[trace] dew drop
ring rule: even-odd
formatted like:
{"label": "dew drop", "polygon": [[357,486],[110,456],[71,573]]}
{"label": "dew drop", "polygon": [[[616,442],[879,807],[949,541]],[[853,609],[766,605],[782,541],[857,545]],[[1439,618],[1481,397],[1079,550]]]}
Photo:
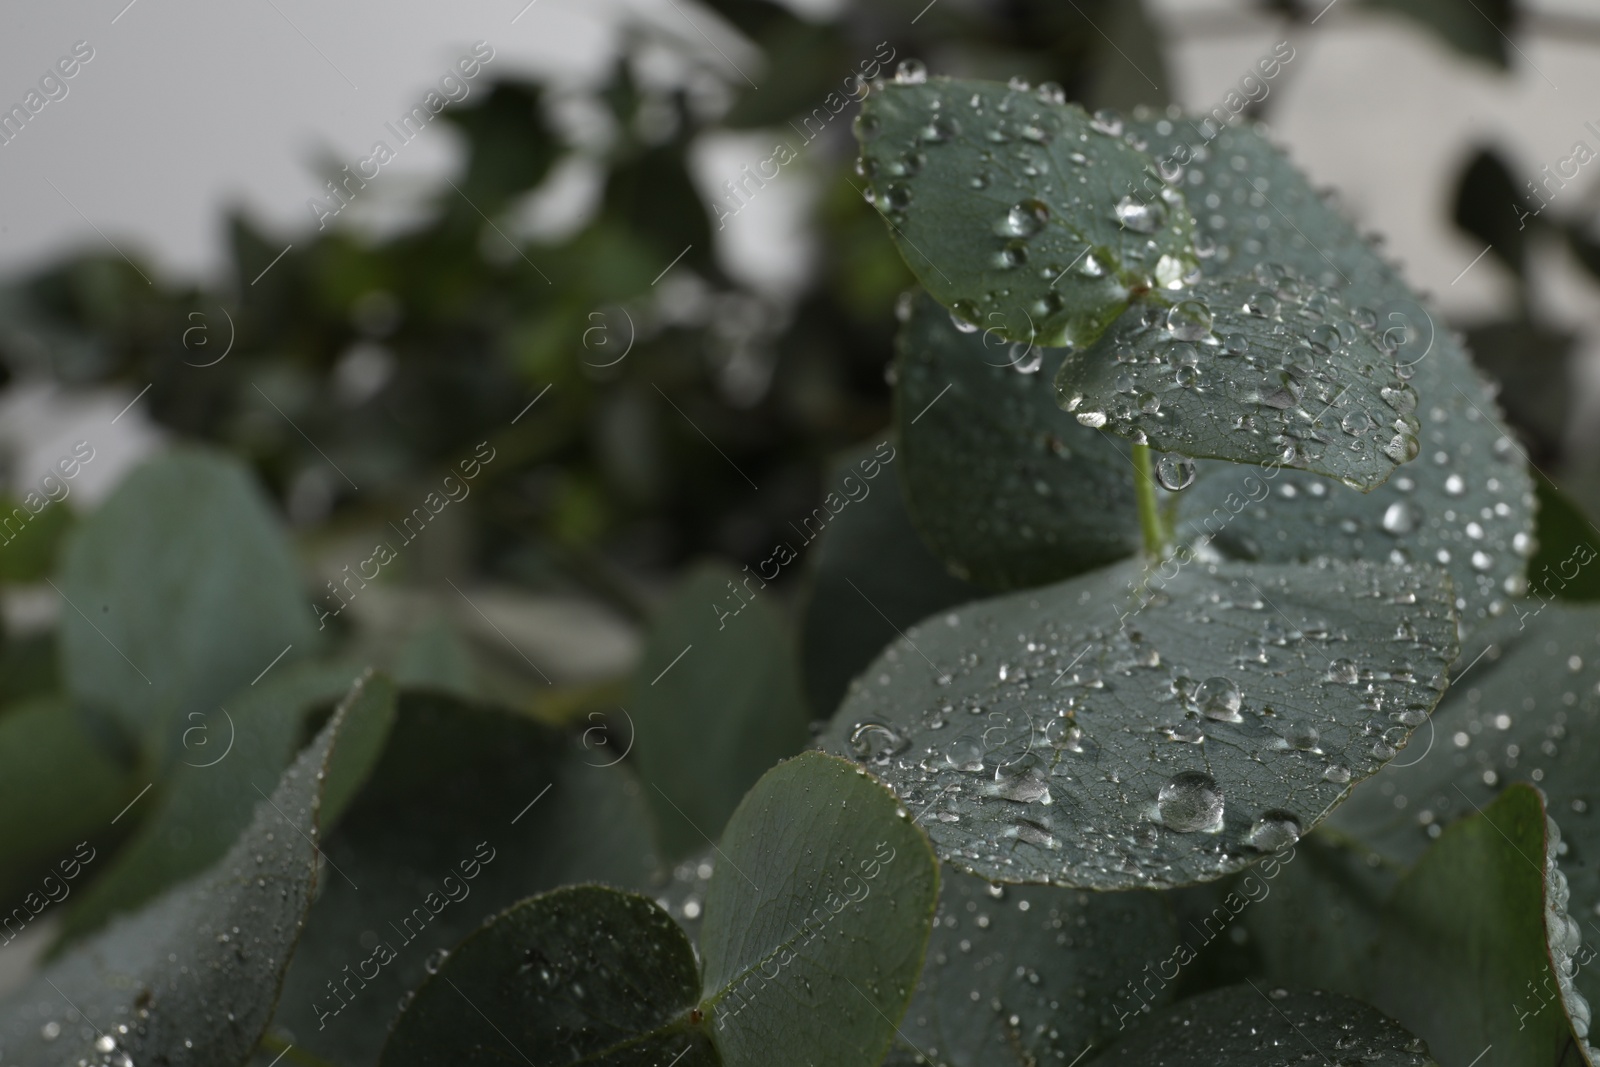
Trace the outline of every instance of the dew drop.
{"label": "dew drop", "polygon": [[1386,532],[1397,536],[1412,533],[1420,520],[1420,512],[1416,506],[1406,501],[1397,501],[1389,505],[1382,516],[1381,525]]}
{"label": "dew drop", "polygon": [[889,726],[875,721],[864,721],[856,724],[848,738],[852,749],[858,759],[871,760],[886,759],[906,749],[910,742]]}
{"label": "dew drop", "polygon": [[1195,461],[1187,457],[1163,455],[1156,465],[1156,476],[1163,489],[1174,492],[1183,491],[1195,481],[1196,467]]}
{"label": "dew drop", "polygon": [[917,59],[912,58],[901,61],[897,66],[894,79],[897,84],[908,85],[924,84],[927,79],[927,72],[925,64]]}
{"label": "dew drop", "polygon": [[1019,202],[1010,208],[1002,224],[1003,232],[1007,235],[1026,239],[1035,235],[1043,229],[1050,216],[1049,208],[1042,201],[1030,198]]}
{"label": "dew drop", "polygon": [[1250,848],[1263,852],[1276,851],[1296,843],[1301,835],[1301,826],[1297,816],[1282,810],[1269,810],[1257,818],[1245,836],[1244,843]]}
{"label": "dew drop", "polygon": [[1175,775],[1159,789],[1157,807],[1161,822],[1168,828],[1181,833],[1202,832],[1214,832],[1223,826],[1224,797],[1214,778],[1202,772],[1184,771]]}
{"label": "dew drop", "polygon": [[1144,202],[1131,195],[1123,197],[1115,207],[1115,217],[1122,226],[1137,233],[1152,234],[1165,223],[1165,209],[1159,201]]}
{"label": "dew drop", "polygon": [[1238,686],[1231,679],[1219,676],[1206,679],[1195,690],[1195,702],[1205,716],[1218,721],[1243,722],[1239,712],[1241,705],[1241,693]]}
{"label": "dew drop", "polygon": [[1169,309],[1166,320],[1167,329],[1175,337],[1183,341],[1200,341],[1210,336],[1213,320],[1212,312],[1204,302],[1196,300],[1188,300],[1180,302]]}

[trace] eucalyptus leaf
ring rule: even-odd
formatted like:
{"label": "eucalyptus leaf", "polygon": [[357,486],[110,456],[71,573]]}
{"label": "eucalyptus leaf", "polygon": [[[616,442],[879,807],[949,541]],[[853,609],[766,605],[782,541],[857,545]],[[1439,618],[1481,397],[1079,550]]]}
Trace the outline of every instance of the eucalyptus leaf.
{"label": "eucalyptus leaf", "polygon": [[993,332],[962,334],[933,299],[920,293],[912,302],[896,343],[896,418],[901,446],[901,468],[912,517],[922,534],[958,575],[994,589],[1032,586],[1070,577],[1134,553],[1140,542],[1128,447],[1080,424],[1056,405],[1050,374],[1057,360],[1029,343],[1005,343]]}
{"label": "eucalyptus leaf", "polygon": [[[1518,446],[1502,427],[1492,394],[1458,341],[1349,222],[1257,130],[1163,118],[1132,122],[1129,127],[1168,173],[1179,175],[1190,201],[1207,205],[1197,222],[1203,269],[1207,277],[1277,276],[1285,266],[1338,293],[1364,322],[1369,311],[1387,341],[1395,347],[1394,365],[1418,397],[1420,457],[1367,494],[1305,475],[1202,463],[1199,478],[1178,502],[1179,527],[1184,537],[1206,536],[1224,556],[1268,562],[1306,561],[1317,558],[1409,560],[1441,565],[1452,575],[1464,634],[1508,610],[1510,596],[1521,590],[1527,555],[1532,552],[1533,486]],[[1270,504],[1259,503],[1263,477],[1273,494]]]}
{"label": "eucalyptus leaf", "polygon": [[1311,567],[1170,562],[1147,575],[1132,561],[1059,584],[978,602],[913,626],[856,682],[820,740],[822,748],[860,758],[886,780],[925,826],[945,862],[998,881],[1050,883],[1100,889],[1186,885],[1239,870],[1312,828],[1358,782],[1390,760],[1439,699],[1456,642],[1447,578],[1427,569],[1325,562]]}
{"label": "eucalyptus leaf", "polygon": [[[837,706],[851,679],[861,672],[900,629],[937,610],[984,595],[980,589],[951,575],[920,537],[907,511],[900,476],[879,463],[877,446],[864,446],[847,452],[834,463],[826,483],[861,493],[828,524],[811,558],[813,566],[800,626],[800,659],[806,692],[814,718],[826,718]],[[904,464],[907,451],[902,443],[896,460]]]}
{"label": "eucalyptus leaf", "polygon": [[1368,1067],[1437,1067],[1425,1043],[1372,1006],[1337,994],[1321,992],[1293,992],[1280,988],[1264,989],[1248,985],[1228,987],[1186,1000],[1146,1024],[1089,1062],[1090,1067],[1128,1065],[1172,1067],[1299,1067],[1303,1064],[1360,1062]]}
{"label": "eucalyptus leaf", "polygon": [[[251,819],[261,797],[255,784],[274,780],[292,760],[308,712],[319,705],[333,706],[352,687],[360,672],[348,666],[298,664],[278,670],[255,687],[247,687],[207,716],[194,711],[182,736],[183,753],[147,804],[134,836],[109,862],[67,913],[56,949],[98,928],[115,914],[135,910],[171,886],[205,870],[223,856]],[[324,828],[331,823],[330,797],[324,796]]]}
{"label": "eucalyptus leaf", "polygon": [[1093,346],[1068,353],[1055,380],[1062,406],[1084,426],[1105,429],[1168,453],[1249,463],[1273,462],[1335,478],[1363,492],[1383,483],[1398,466],[1416,457],[1418,448],[1417,394],[1395,373],[1392,348],[1375,329],[1376,317],[1357,314],[1339,295],[1286,270],[1202,281],[1170,301],[1151,297],[1117,321]]}
{"label": "eucalyptus leaf", "polygon": [[252,475],[239,462],[216,453],[186,450],[156,458],[134,471],[100,507],[68,535],[59,587],[67,602],[61,613],[63,672],[72,695],[115,715],[161,765],[179,759],[190,713],[208,714],[282,655],[280,666],[310,651],[317,636],[286,539]]}
{"label": "eucalyptus leaf", "polygon": [[1059,89],[1021,90],[994,82],[903,78],[868,95],[856,124],[863,174],[905,260],[927,290],[969,326],[993,330],[1007,341],[1053,346],[1089,344],[1126,308],[1133,292],[1179,286],[1196,267],[1191,241],[1195,227],[1182,194],[1162,181],[1151,158],[1124,140],[1122,120],[1108,113],[1094,117],[1061,99]]}
{"label": "eucalyptus leaf", "polygon": [[362,1067],[375,1061],[404,994],[420,985],[440,957],[495,913],[531,893],[570,883],[596,881],[631,887],[645,885],[654,862],[647,814],[638,783],[626,766],[607,766],[611,757],[497,706],[468,703],[439,693],[404,693],[395,722],[372,775],[325,846],[331,869],[284,984],[271,1033],[278,1046],[290,1044],[326,1063]]}
{"label": "eucalyptus leaf", "polygon": [[626,718],[632,725],[631,738],[618,727],[614,758],[621,759],[629,742],[668,858],[681,858],[717,836],[742,797],[768,767],[805,747],[809,717],[803,701],[792,642],[759,569],[742,572],[708,563],[685,577],[653,621],[631,688]]}
{"label": "eucalyptus leaf", "polygon": [[326,781],[335,772],[339,741],[371,728],[366,719],[379,709],[356,692],[287,770],[272,794],[262,798],[247,829],[213,868],[134,915],[120,919],[42,971],[0,1005],[0,1044],[9,1060],[28,1063],[105,1063],[107,1055],[120,1055],[123,1063],[207,1067],[244,1062],[264,1031],[317,885],[319,812]]}
{"label": "eucalyptus leaf", "polygon": [[[1069,1063],[1088,1046],[1100,1044],[1138,1022],[1142,1000],[1131,989],[1146,978],[1151,964],[1170,959],[1178,940],[1171,911],[1162,897],[1149,892],[1097,893],[1046,886],[1000,886],[948,869],[941,878],[940,901],[922,975],[896,1044],[930,1062],[959,1067]],[[1170,1001],[1170,989],[1157,988],[1148,995],[1158,1007]]]}
{"label": "eucalyptus leaf", "polygon": [[379,1059],[380,1067],[429,1067],[444,1063],[475,1067],[519,1062],[542,1067],[559,1064],[634,1065],[674,1063],[675,1067],[717,1067],[723,1062],[706,1033],[689,1021],[699,997],[699,973],[692,945],[671,918],[648,898],[599,886],[561,888],[516,905],[496,917],[453,950],[440,972],[423,986],[399,1020]]}
{"label": "eucalyptus leaf", "polygon": [[[1600,902],[1600,834],[1592,823],[1600,795],[1594,770],[1600,755],[1600,608],[1527,602],[1517,604],[1524,628],[1506,627],[1512,637],[1485,651],[1482,661],[1462,676],[1424,731],[1430,742],[1421,754],[1400,760],[1360,788],[1332,821],[1338,828],[1396,863],[1411,864],[1422,858],[1430,843],[1457,821],[1487,809],[1509,782],[1534,782],[1548,799],[1549,812],[1562,826],[1567,847],[1560,864],[1570,887],[1573,914],[1583,918],[1578,933],[1592,944],[1600,944],[1595,918]],[[1576,971],[1577,989],[1590,1003],[1600,1003],[1600,975],[1593,966]]]}
{"label": "eucalyptus leaf", "polygon": [[[1517,783],[1471,816],[1451,826],[1400,883],[1386,911],[1369,980],[1374,1002],[1421,1034],[1447,1063],[1469,1063],[1492,1047],[1509,1062],[1557,1067],[1575,1042],[1591,1064],[1597,1055],[1581,1041],[1589,1022],[1589,1005],[1573,988],[1566,972],[1593,957],[1592,949],[1577,959],[1583,934],[1567,912],[1567,882],[1554,861],[1560,838],[1536,788]],[[1575,1037],[1569,1015],[1582,1025]]]}
{"label": "eucalyptus leaf", "polygon": [[491,920],[444,961],[403,1012],[383,1053],[383,1067],[439,1062],[560,1064],[635,1065],[672,1062],[743,1067],[874,1067],[884,1056],[920,971],[939,880],[928,839],[902,815],[891,793],[844,761],[811,751],[763,775],[729,822],[710,887],[701,939],[702,974],[697,975],[692,944],[667,913],[649,900],[600,888],[568,889],[524,902]]}

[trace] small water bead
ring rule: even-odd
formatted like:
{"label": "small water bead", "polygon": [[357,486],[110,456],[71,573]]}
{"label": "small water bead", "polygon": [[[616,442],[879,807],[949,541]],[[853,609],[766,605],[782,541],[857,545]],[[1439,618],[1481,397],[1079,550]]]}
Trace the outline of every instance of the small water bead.
{"label": "small water bead", "polygon": [[930,144],[937,144],[947,142],[960,134],[960,127],[956,120],[948,116],[940,114],[935,116],[920,130],[919,137],[922,142]]}
{"label": "small water bead", "polygon": [[1447,495],[1457,497],[1464,495],[1466,491],[1466,483],[1460,474],[1452,473],[1445,479],[1444,488]]}
{"label": "small water bead", "polygon": [[1350,685],[1355,685],[1359,683],[1359,671],[1355,662],[1347,658],[1340,658],[1335,660],[1330,664],[1327,676],[1328,681],[1335,684]]}
{"label": "small water bead", "polygon": [[857,115],[853,122],[853,130],[858,139],[864,142],[876,139],[882,132],[881,123],[875,115],[863,113]]}
{"label": "small water bead", "polygon": [[887,210],[901,212],[907,209],[912,201],[912,195],[909,187],[899,183],[891,183],[884,189],[883,204]]}
{"label": "small water bead", "polygon": [[1319,732],[1315,726],[1309,723],[1291,720],[1283,725],[1282,734],[1284,740],[1291,748],[1302,751],[1311,751],[1317,748],[1320,738]]}
{"label": "small water bead", "polygon": [[1194,482],[1196,474],[1196,463],[1188,457],[1165,455],[1160,458],[1156,466],[1156,478],[1163,488],[1172,492],[1182,491]]}
{"label": "small water bead", "polygon": [[1397,536],[1411,533],[1415,530],[1421,518],[1420,510],[1408,501],[1397,501],[1387,507],[1381,519],[1381,526],[1387,532]]}
{"label": "small water bead", "polygon": [[1370,414],[1360,409],[1352,409],[1343,416],[1340,422],[1341,429],[1346,433],[1355,436],[1361,436],[1371,431],[1377,424]]}
{"label": "small water bead", "polygon": [[447,949],[441,948],[430,954],[423,963],[428,974],[437,975],[449,956],[451,952]]}
{"label": "small water bead", "polygon": [[1278,299],[1273,294],[1263,290],[1258,291],[1248,298],[1242,307],[1243,312],[1256,317],[1269,318],[1277,316],[1280,305]]}
{"label": "small water bead", "polygon": [[1225,336],[1223,343],[1223,351],[1230,356],[1241,356],[1249,350],[1249,341],[1246,335],[1235,333]]}
{"label": "small water bead", "polygon": [[1245,836],[1244,843],[1250,848],[1263,852],[1273,852],[1295,844],[1301,836],[1301,825],[1297,817],[1291,813],[1283,810],[1269,810],[1257,818]]}
{"label": "small water bead", "polygon": [[1168,331],[1175,337],[1183,341],[1200,341],[1210,336],[1213,322],[1212,312],[1204,302],[1197,300],[1186,300],[1174,305],[1167,313],[1166,324]]}
{"label": "small water bead", "polygon": [[1105,426],[1108,418],[1104,412],[1096,411],[1081,412],[1076,415],[1077,420],[1080,424],[1090,428],[1100,428]]}
{"label": "small water bead", "polygon": [[978,308],[973,302],[965,300],[957,300],[951,305],[950,319],[955,328],[962,333],[971,333],[976,332],[981,314]]}
{"label": "small water bead", "polygon": [[987,188],[991,182],[988,175],[980,172],[969,179],[969,187],[975,190],[981,190]]}
{"label": "small water bead", "polygon": [[1123,197],[1115,206],[1115,218],[1126,229],[1142,234],[1153,234],[1166,222],[1166,208],[1158,201],[1145,202],[1131,195]]}
{"label": "small water bead", "polygon": [[1157,810],[1160,820],[1167,828],[1180,833],[1213,832],[1220,829],[1223,821],[1224,797],[1214,778],[1200,771],[1183,771],[1175,775],[1159,789],[1157,800]]}
{"label": "small water bead", "polygon": [[1242,702],[1242,697],[1239,687],[1231,679],[1219,676],[1206,679],[1195,689],[1194,702],[1202,713],[1213,720],[1229,722],[1243,722],[1239,712]]}
{"label": "small water bead", "polygon": [[945,748],[944,756],[947,762],[955,769],[967,773],[981,773],[985,768],[983,747],[977,739],[970,736],[961,736],[951,741]]}
{"label": "small water bead", "polygon": [[1091,127],[1104,134],[1111,136],[1121,136],[1124,128],[1122,118],[1114,110],[1102,108],[1094,112],[1091,118]]}
{"label": "small water bead", "polygon": [[1002,230],[1005,235],[1022,238],[1030,238],[1040,232],[1046,224],[1050,215],[1048,206],[1038,199],[1031,198],[1019,202],[1010,208],[1002,224]]}
{"label": "small water bead", "polygon": [[1003,269],[1010,269],[1022,266],[1027,262],[1028,254],[1028,248],[1026,242],[1020,239],[1014,239],[1006,244],[995,257],[996,265]]}
{"label": "small water bead", "polygon": [[1165,732],[1171,740],[1184,743],[1201,743],[1206,739],[1203,729],[1199,723],[1192,720],[1186,720],[1178,724],[1167,728]]}
{"label": "small water bead", "polygon": [[1351,778],[1351,773],[1348,767],[1338,763],[1330,763],[1324,770],[1323,777],[1325,781],[1337,784],[1344,784],[1349,782]]}
{"label": "small water bead", "polygon": [[894,77],[895,83],[903,85],[914,85],[926,83],[927,78],[927,70],[925,64],[918,59],[908,58],[900,62],[897,66]]}
{"label": "small water bead", "polygon": [[1074,270],[1078,275],[1089,278],[1098,278],[1105,277],[1109,272],[1109,267],[1105,258],[1094,250],[1090,249],[1081,255],[1074,266]]}

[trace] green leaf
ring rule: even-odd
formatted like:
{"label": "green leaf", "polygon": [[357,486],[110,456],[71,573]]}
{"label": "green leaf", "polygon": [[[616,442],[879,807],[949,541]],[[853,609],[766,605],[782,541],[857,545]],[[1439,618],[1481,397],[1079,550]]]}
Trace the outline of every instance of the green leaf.
{"label": "green leaf", "polygon": [[[1555,599],[1574,601],[1600,601],[1600,567],[1587,566],[1600,554],[1600,533],[1579,505],[1540,473],[1535,484],[1538,501],[1537,550],[1528,563],[1529,593],[1540,601]],[[1516,609],[1520,615],[1526,605]]]}
{"label": "green leaf", "polygon": [[691,942],[665,911],[643,898],[594,887],[561,890],[523,903],[497,917],[453,952],[402,1013],[382,1058],[383,1067],[442,1062],[503,1063],[515,1056],[532,1065],[686,1063],[740,1067],[872,1067],[883,1059],[921,967],[939,879],[928,840],[902,815],[891,793],[843,761],[810,751],[767,772],[729,822],[707,900],[701,946],[705,973],[697,976]]}
{"label": "green leaf", "polygon": [[112,713],[135,734],[159,765],[181,758],[182,737],[191,713],[208,714],[286,652],[285,662],[309,652],[316,639],[289,546],[252,476],[235,460],[203,451],[178,451],[140,466],[67,540],[60,584],[66,604],[61,613],[63,671],[73,696]]}
{"label": "green leaf", "polygon": [[1141,540],[1133,494],[1134,471],[1123,444],[1084,426],[1058,408],[1043,352],[1025,343],[1007,344],[992,332],[962,334],[932,299],[919,293],[898,336],[896,363],[896,416],[908,504],[917,527],[957,574],[994,589],[1024,587],[1067,578],[1136,552]]}
{"label": "green leaf", "polygon": [[654,864],[648,815],[637,782],[626,766],[604,766],[613,756],[503,709],[433,694],[405,693],[378,765],[324,847],[330,868],[288,975],[273,1025],[273,1036],[326,1063],[360,1067],[374,1063],[403,996],[426,979],[429,967],[491,915],[530,894],[577,882],[596,881],[643,888]]}
{"label": "green leaf", "polygon": [[[1243,985],[1225,988],[1188,999],[1148,1022],[1090,1062],[1090,1067],[1159,1064],[1163,1067],[1299,1067],[1303,1064],[1358,1062],[1385,1067],[1437,1067],[1425,1044],[1371,1005],[1343,996],[1321,992],[1294,992]],[[1359,1060],[1349,1058],[1356,1049]]]}
{"label": "green leaf", "polygon": [[1526,445],[1524,451],[1536,456],[1559,455],[1577,405],[1573,383],[1579,335],[1554,327],[1518,319],[1474,324],[1465,331],[1465,341],[1475,364],[1497,384],[1496,400]]}
{"label": "green leaf", "polygon": [[[220,859],[249,824],[262,797],[256,786],[276,779],[291,762],[308,712],[320,705],[331,706],[358,681],[359,672],[351,667],[298,664],[275,670],[256,687],[247,687],[207,716],[194,711],[182,738],[183,752],[152,797],[144,799],[137,831],[68,910],[57,948],[98,928],[115,914],[136,909],[175,884],[209,868]],[[365,715],[383,720],[382,701],[393,702],[393,689],[383,682],[368,698],[381,702]],[[330,824],[331,787],[324,797],[324,827]]]}
{"label": "green leaf", "polygon": [[27,1063],[104,1062],[105,1040],[133,1063],[204,1067],[243,1062],[256,1045],[272,1012],[284,973],[317,885],[319,811],[326,773],[333,767],[339,738],[348,730],[365,729],[359,719],[371,710],[359,700],[347,703],[287,771],[271,796],[261,801],[248,828],[216,866],[133,916],[121,920],[48,967],[0,1005],[0,1038],[8,1058]]}
{"label": "green leaf", "polygon": [[1093,119],[1078,106],[1061,103],[1058,90],[1023,91],[994,82],[935,79],[919,83],[897,81],[866,98],[856,128],[870,191],[908,265],[928,291],[970,325],[993,330],[1008,341],[1052,346],[1089,344],[1123,311],[1135,291],[1176,286],[1195,268],[1191,243],[1194,226],[1182,194],[1162,181],[1150,158],[1123,138],[1120,118]]}
{"label": "green leaf", "polygon": [[497,916],[453,950],[439,974],[424,985],[399,1020],[380,1057],[380,1067],[426,1067],[446,1063],[475,1067],[523,1062],[540,1067],[558,1064],[673,1064],[677,1067],[717,1067],[722,1063],[707,1034],[687,1021],[699,997],[699,973],[692,945],[669,915],[647,898],[599,886],[562,888],[519,904]]}
{"label": "green leaf", "polygon": [[[1453,823],[1487,809],[1508,783],[1532,781],[1545,793],[1551,814],[1563,823],[1567,847],[1561,863],[1570,886],[1573,914],[1583,916],[1587,933],[1596,934],[1594,914],[1600,902],[1600,839],[1591,814],[1600,800],[1594,772],[1600,748],[1600,609],[1534,602],[1517,604],[1524,630],[1507,626],[1513,636],[1486,649],[1480,661],[1463,671],[1424,732],[1431,742],[1420,754],[1398,761],[1359,790],[1333,820],[1336,827],[1397,863],[1410,864],[1422,857],[1427,846]],[[1591,1003],[1600,1002],[1600,977],[1586,967],[1577,972],[1578,989]]]}
{"label": "green leaf", "polygon": [[1391,351],[1374,328],[1377,316],[1348,307],[1337,294],[1286,270],[1260,270],[1251,275],[1202,281],[1171,302],[1151,297],[1118,320],[1094,346],[1069,353],[1055,379],[1061,404],[1085,426],[1106,429],[1164,452],[1244,463],[1275,463],[1336,478],[1353,488],[1369,491],[1418,454],[1417,394],[1395,373]]}
{"label": "green leaf", "polygon": [[48,500],[37,514],[9,496],[0,495],[0,583],[21,583],[41,580],[51,571],[64,536],[72,524],[72,511],[64,506],[51,506]]}
{"label": "green leaf", "polygon": [[[682,858],[717,836],[742,797],[767,768],[806,746],[809,717],[802,698],[791,639],[760,573],[747,567],[742,574],[722,565],[706,564],[685,577],[651,625],[626,709],[633,725],[633,752],[667,859]],[[624,751],[618,738],[618,751],[607,757],[620,759]]]}
{"label": "green leaf", "polygon": [[[11,904],[24,892],[36,888],[36,874],[70,856],[79,840],[98,839],[127,827],[111,824],[147,783],[105,746],[81,715],[59,697],[45,697],[12,707],[0,715],[0,858],[0,899]],[[16,933],[14,925],[0,928],[7,940]],[[99,873],[86,864],[89,874]],[[67,891],[82,890],[77,884]]]}
{"label": "green leaf", "polygon": [[1462,230],[1484,243],[1505,266],[1520,279],[1525,275],[1529,221],[1537,223],[1537,212],[1527,200],[1512,174],[1511,168],[1498,151],[1481,147],[1462,171],[1457,181],[1452,219]]}
{"label": "green leaf", "polygon": [[1210,534],[1214,548],[1228,557],[1294,563],[1326,556],[1341,559],[1398,559],[1440,564],[1452,575],[1464,634],[1509,610],[1509,592],[1520,588],[1532,531],[1532,484],[1517,445],[1502,429],[1490,391],[1462,348],[1332,204],[1326,203],[1282,154],[1253,129],[1159,119],[1130,124],[1165,169],[1182,168],[1184,186],[1193,202],[1206,204],[1197,241],[1212,252],[1202,263],[1208,277],[1242,276],[1268,264],[1286,265],[1325,287],[1338,287],[1346,306],[1371,309],[1388,340],[1397,346],[1395,362],[1418,396],[1420,458],[1367,494],[1302,474],[1277,473],[1271,503],[1245,505],[1266,473],[1212,465],[1178,501],[1179,528],[1187,538]]}
{"label": "green leaf", "polygon": [[809,751],[767,772],[729,821],[705,905],[700,949],[704,965],[703,1008],[718,1048],[729,1065],[871,1067],[883,1059],[921,971],[938,889],[938,868],[927,837],[904,814],[890,791],[845,761]]}
{"label": "green leaf", "polygon": [[907,512],[899,476],[893,472],[875,481],[885,471],[878,459],[884,446],[863,446],[846,453],[833,464],[824,484],[843,488],[849,496],[860,493],[827,525],[812,556],[814,564],[801,624],[800,655],[805,688],[814,718],[826,718],[837,706],[849,684],[902,628],[937,610],[981,596],[983,591],[951,575],[920,538]]}
{"label": "green leaf", "polygon": [[[1163,898],[1152,893],[1094,893],[1043,886],[997,886],[966,874],[946,870],[922,978],[899,1031],[899,1045],[931,1062],[959,1067],[1068,1063],[1085,1048],[1117,1035],[1144,1003],[1131,989],[1148,975],[1148,964],[1169,958],[1177,942],[1172,915]],[[1171,1000],[1168,992],[1143,993],[1159,1006]]]}
{"label": "green leaf", "polygon": [[1421,723],[1444,689],[1444,669],[1456,653],[1447,579],[1428,569],[1325,563],[1315,566],[1187,565],[1173,559],[1148,575],[1133,561],[1060,584],[971,604],[911,628],[868,671],[875,683],[854,688],[822,736],[822,748],[862,758],[922,820],[945,862],[998,881],[1051,883],[1101,889],[1191,884],[1241,869],[1315,825],[1358,782],[1391,758],[1411,732],[1383,717],[1390,712]]}
{"label": "green leaf", "polygon": [[[1582,944],[1582,932],[1566,911],[1567,885],[1553,858],[1559,840],[1536,788],[1518,783],[1475,814],[1450,827],[1400,884],[1386,912],[1370,980],[1374,1002],[1421,1034],[1446,1063],[1468,1063],[1492,1046],[1509,1063],[1555,1066],[1574,1039],[1567,1013],[1576,1012],[1587,1031],[1589,1010],[1564,973]],[[1583,1049],[1591,1063],[1596,1053]]]}

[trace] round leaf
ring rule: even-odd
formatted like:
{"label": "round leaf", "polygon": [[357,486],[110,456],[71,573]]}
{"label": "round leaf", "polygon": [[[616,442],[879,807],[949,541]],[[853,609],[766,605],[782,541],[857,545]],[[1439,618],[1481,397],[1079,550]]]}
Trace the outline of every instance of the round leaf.
{"label": "round leaf", "polygon": [[1445,577],[1420,569],[1327,563],[1314,567],[1197,565],[1146,575],[1132,562],[1059,584],[971,604],[913,627],[856,682],[821,739],[823,748],[866,760],[926,826],[943,860],[991,879],[1113,889],[1204,882],[1248,865],[1315,825],[1359,781],[1388,761],[1437,701],[1456,645]]}
{"label": "round leaf", "polygon": [[1095,119],[1049,90],[1026,91],[991,82],[938,79],[890,83],[866,97],[856,127],[863,174],[903,256],[927,291],[971,326],[995,330],[1008,341],[1055,346],[1090,343],[1127,306],[1132,292],[1178,285],[1195,267],[1190,243],[1194,225],[1182,194],[1162,181],[1150,158],[1124,140],[1120,118]]}

